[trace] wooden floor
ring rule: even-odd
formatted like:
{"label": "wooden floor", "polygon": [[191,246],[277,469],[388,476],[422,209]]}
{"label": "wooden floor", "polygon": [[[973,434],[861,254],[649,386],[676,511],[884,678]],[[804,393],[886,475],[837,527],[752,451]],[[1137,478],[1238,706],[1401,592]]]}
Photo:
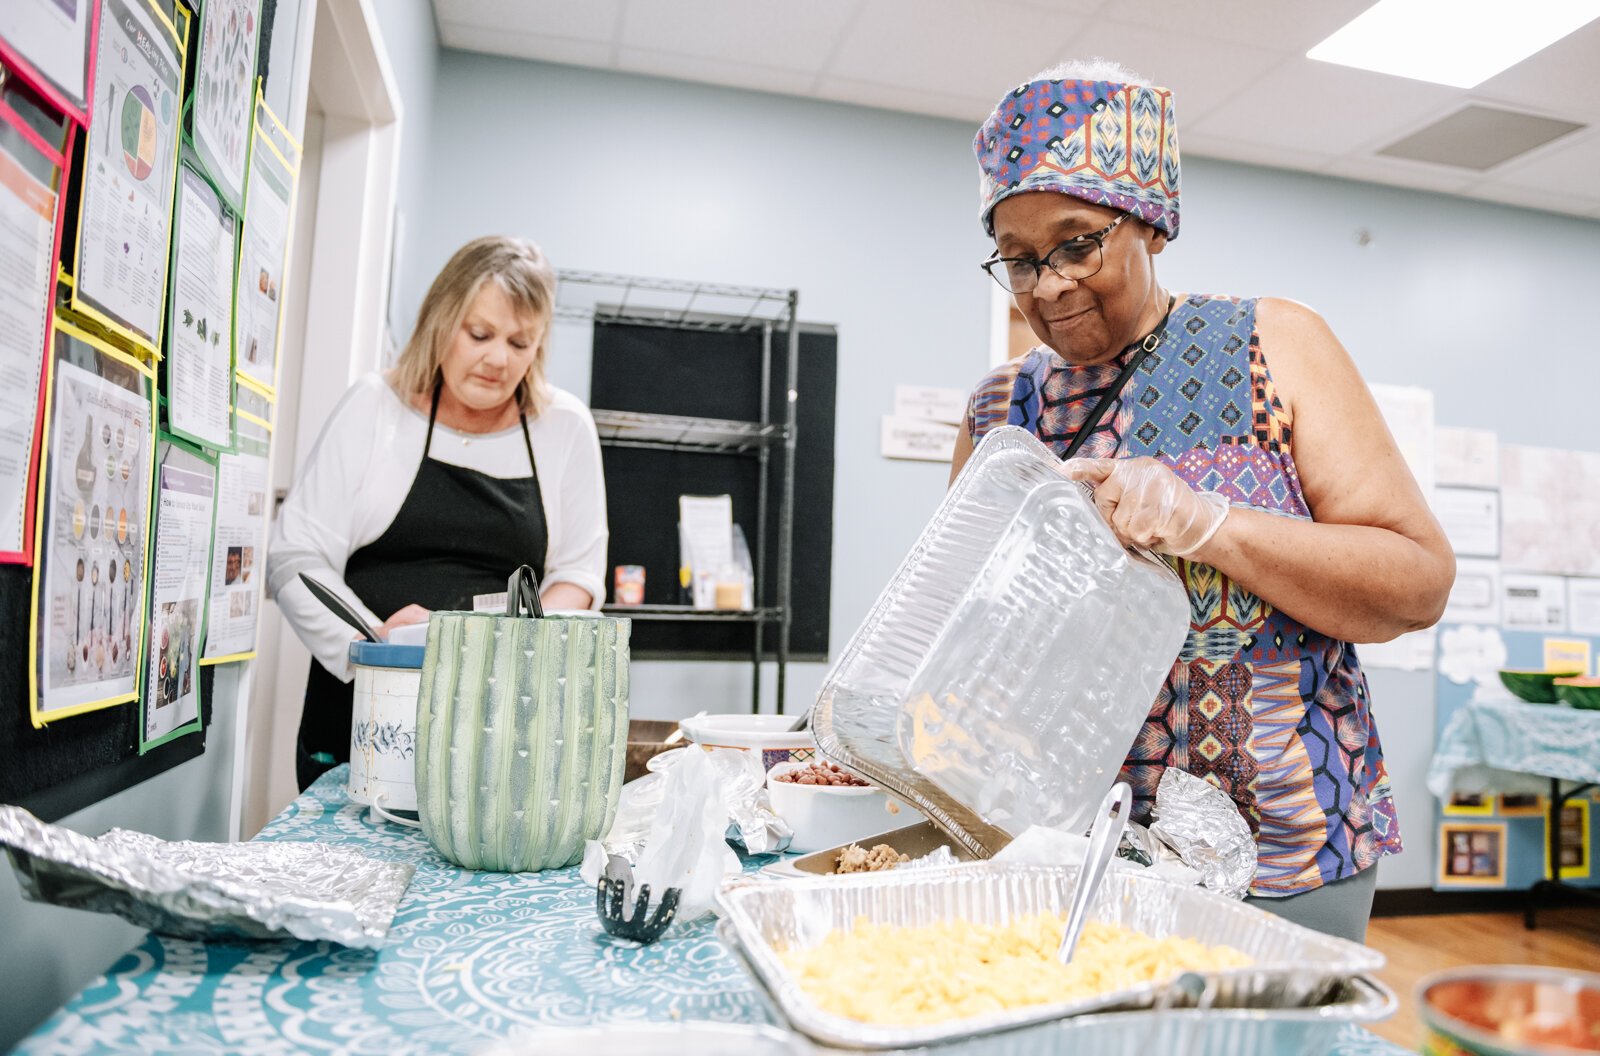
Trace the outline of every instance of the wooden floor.
{"label": "wooden floor", "polygon": [[1414,1050],[1422,1040],[1412,992],[1418,980],[1432,972],[1457,965],[1500,963],[1532,964],[1600,971],[1600,910],[1590,906],[1540,912],[1536,931],[1524,930],[1521,914],[1499,913],[1375,918],[1370,924],[1366,944],[1385,953],[1389,962],[1379,977],[1398,993],[1402,1005],[1396,1017],[1373,1028],[1377,1034]]}

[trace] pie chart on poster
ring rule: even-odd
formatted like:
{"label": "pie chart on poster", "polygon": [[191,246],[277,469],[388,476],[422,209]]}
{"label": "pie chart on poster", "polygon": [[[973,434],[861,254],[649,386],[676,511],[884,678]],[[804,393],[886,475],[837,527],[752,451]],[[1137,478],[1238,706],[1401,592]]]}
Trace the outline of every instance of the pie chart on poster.
{"label": "pie chart on poster", "polygon": [[141,181],[147,178],[153,170],[156,157],[157,123],[152,100],[146,88],[140,84],[132,88],[123,101],[120,126],[124,160],[132,176]]}

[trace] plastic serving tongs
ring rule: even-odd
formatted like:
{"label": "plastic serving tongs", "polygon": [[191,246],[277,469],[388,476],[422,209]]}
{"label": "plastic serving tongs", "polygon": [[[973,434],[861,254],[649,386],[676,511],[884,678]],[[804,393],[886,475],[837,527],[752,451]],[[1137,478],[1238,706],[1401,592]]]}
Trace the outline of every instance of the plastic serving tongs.
{"label": "plastic serving tongs", "polygon": [[1131,789],[1127,783],[1119,782],[1112,787],[1102,801],[1091,830],[1088,849],[1079,872],[1079,881],[1074,892],[1063,936],[1057,956],[1062,965],[1070,962],[1085,925],[1089,909],[1117,850],[1127,822],[1132,800]]}

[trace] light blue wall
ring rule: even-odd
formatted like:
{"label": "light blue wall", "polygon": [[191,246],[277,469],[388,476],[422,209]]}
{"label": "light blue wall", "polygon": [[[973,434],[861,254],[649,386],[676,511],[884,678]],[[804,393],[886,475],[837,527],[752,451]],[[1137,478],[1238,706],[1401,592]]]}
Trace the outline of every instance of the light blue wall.
{"label": "light blue wall", "polygon": [[[417,229],[432,205],[429,192],[430,158],[435,148],[431,141],[436,79],[441,52],[431,5],[425,0],[379,0],[373,7],[402,107],[402,119],[397,207],[403,221],[402,256],[413,256],[406,248],[417,243]],[[397,285],[395,318],[403,330],[408,331],[431,274],[412,268],[403,268]]]}
{"label": "light blue wall", "polygon": [[[832,625],[835,650],[845,642],[939,499],[946,476],[942,467],[884,460],[878,454],[878,429],[897,382],[967,387],[986,371],[989,293],[975,264],[989,249],[977,226],[970,126],[954,121],[445,50],[437,65],[422,217],[412,222],[403,266],[413,305],[448,254],[469,238],[496,231],[540,241],[558,267],[799,288],[803,318],[837,325],[840,342]],[[1293,297],[1327,316],[1368,380],[1432,387],[1440,423],[1494,427],[1507,442],[1600,447],[1579,403],[1598,381],[1591,345],[1550,325],[1587,303],[1600,272],[1600,223],[1442,196],[1191,157],[1184,164],[1184,230],[1159,261],[1161,279],[1173,289]],[[1422,781],[1434,734],[1431,677],[1377,669],[1370,677],[1401,811],[1418,850],[1385,863],[1380,883],[1388,888],[1430,884],[1425,834],[1433,809]],[[662,717],[745,706],[748,671],[739,665],[638,664],[633,682],[637,712]],[[550,373],[557,383],[586,395],[588,344],[581,326],[557,328]],[[790,710],[812,699],[826,667],[801,664],[791,668]]]}

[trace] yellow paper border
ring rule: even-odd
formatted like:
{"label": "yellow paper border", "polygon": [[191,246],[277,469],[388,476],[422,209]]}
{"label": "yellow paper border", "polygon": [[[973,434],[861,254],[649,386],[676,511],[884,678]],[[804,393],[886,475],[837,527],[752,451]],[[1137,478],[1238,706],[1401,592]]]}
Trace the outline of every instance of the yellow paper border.
{"label": "yellow paper border", "polygon": [[1468,805],[1457,805],[1448,800],[1441,802],[1441,811],[1443,815],[1452,817],[1459,816],[1490,816],[1495,814],[1496,798],[1493,794],[1484,794],[1480,797],[1485,801],[1478,806]]}
{"label": "yellow paper border", "polygon": [[197,661],[197,666],[202,667],[211,666],[240,661],[255,659],[258,654],[256,650],[232,654],[220,657],[206,659],[202,658]]}
{"label": "yellow paper border", "polygon": [[[291,162],[273,141],[271,132],[258,120],[259,114],[265,113],[273,128],[303,159],[303,146],[271,108],[265,99],[261,81],[257,78],[256,109],[252,117],[252,153],[258,143],[265,144],[289,174],[290,191],[286,214],[287,222],[281,284],[283,295],[279,300],[273,354],[273,378],[270,386],[235,368],[237,383],[246,386],[275,405],[281,382],[283,327],[292,273],[294,239],[298,201],[300,161]],[[246,217],[241,217],[241,256],[243,251],[243,230]],[[247,178],[245,207],[248,212],[248,182]],[[237,288],[237,271],[234,284]],[[237,365],[237,348],[234,359]]]}
{"label": "yellow paper border", "polygon": [[135,659],[135,688],[131,693],[119,694],[97,701],[41,712],[39,676],[39,606],[44,577],[39,574],[47,522],[46,498],[50,455],[54,440],[52,424],[57,333],[62,333],[139,372],[148,382],[150,425],[150,458],[146,460],[145,489],[149,495],[157,440],[157,400],[155,371],[149,364],[111,344],[102,337],[76,324],[63,309],[58,308],[48,335],[45,386],[44,429],[39,463],[40,484],[36,498],[34,547],[36,558],[30,602],[30,634],[28,652],[29,714],[32,727],[40,730],[50,722],[135,701],[139,697],[138,674],[145,660],[150,580],[150,539],[154,508],[147,499],[145,530],[145,554],[139,612],[138,653]]}
{"label": "yellow paper border", "polygon": [[[1505,887],[1508,851],[1506,823],[1495,823],[1444,823],[1439,826],[1439,836],[1437,882],[1440,887]],[[1450,856],[1449,837],[1452,832],[1495,832],[1499,838],[1498,873],[1491,877],[1466,877],[1450,875],[1446,868]]]}
{"label": "yellow paper border", "polygon": [[1501,817],[1524,817],[1545,816],[1547,812],[1547,798],[1542,795],[1534,795],[1532,804],[1525,806],[1506,806],[1507,797],[1503,794],[1497,796],[1495,800],[1496,812]]}
{"label": "yellow paper border", "polygon": [[[69,304],[73,312],[91,321],[132,346],[145,356],[158,360],[165,333],[165,303],[167,288],[171,281],[172,209],[177,197],[177,179],[182,133],[180,112],[172,155],[173,199],[169,204],[167,241],[164,250],[167,273],[163,282],[163,310],[158,317],[156,333],[153,338],[144,338],[81,298],[74,276],[68,276],[63,267],[61,274],[69,290]],[[187,36],[190,20],[189,12],[181,3],[174,6],[183,18],[183,28],[181,32],[153,0],[144,0],[144,5],[171,36],[178,53],[180,96],[187,81]],[[74,268],[81,266],[82,246],[85,232],[84,209],[88,162],[88,143],[85,139],[84,183],[79,187],[76,235],[73,250]],[[98,41],[93,41],[93,47],[97,49]]]}
{"label": "yellow paper border", "polygon": [[[1584,879],[1591,876],[1593,864],[1590,823],[1590,801],[1585,797],[1569,797],[1563,805],[1562,810],[1576,809],[1580,816],[1579,830],[1581,836],[1582,866],[1560,867],[1560,879]],[[1552,843],[1551,820],[1547,813],[1544,837],[1544,861],[1541,875],[1550,880],[1550,854]]]}

